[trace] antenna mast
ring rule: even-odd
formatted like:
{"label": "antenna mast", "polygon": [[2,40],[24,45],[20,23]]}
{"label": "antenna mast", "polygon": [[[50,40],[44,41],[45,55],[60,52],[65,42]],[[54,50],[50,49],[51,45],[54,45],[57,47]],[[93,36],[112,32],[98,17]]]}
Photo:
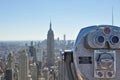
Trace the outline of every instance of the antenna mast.
{"label": "antenna mast", "polygon": [[112,26],[114,23],[114,17],[113,10],[113,6],[112,8]]}

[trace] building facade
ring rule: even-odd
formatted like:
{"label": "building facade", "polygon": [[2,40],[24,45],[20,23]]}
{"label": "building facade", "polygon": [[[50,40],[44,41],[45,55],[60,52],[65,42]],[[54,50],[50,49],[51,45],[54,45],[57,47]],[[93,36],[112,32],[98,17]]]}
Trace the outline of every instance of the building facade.
{"label": "building facade", "polygon": [[29,62],[28,55],[26,51],[22,51],[21,53],[20,51],[19,64],[19,76],[20,80],[28,80],[29,70]]}
{"label": "building facade", "polygon": [[54,65],[55,58],[54,49],[54,33],[52,29],[52,25],[50,21],[50,28],[47,35],[47,66],[49,67]]}

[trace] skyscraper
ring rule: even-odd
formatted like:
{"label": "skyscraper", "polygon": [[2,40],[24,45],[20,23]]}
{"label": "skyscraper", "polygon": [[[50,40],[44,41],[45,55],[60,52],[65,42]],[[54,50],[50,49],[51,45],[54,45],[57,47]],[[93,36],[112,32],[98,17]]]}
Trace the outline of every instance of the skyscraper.
{"label": "skyscraper", "polygon": [[63,41],[64,39],[64,44],[66,44],[66,35],[64,33]]}
{"label": "skyscraper", "polygon": [[14,60],[14,54],[11,52],[10,52],[7,58],[7,61],[6,72],[5,76],[6,80],[14,80],[14,70],[15,66],[13,65],[15,65]]}
{"label": "skyscraper", "polygon": [[11,52],[10,52],[7,58],[8,62],[7,65],[7,69],[12,69],[12,71],[15,67],[14,58],[14,54]]}
{"label": "skyscraper", "polygon": [[29,68],[29,63],[28,56],[26,51],[22,51],[21,53],[20,51],[19,64],[19,76],[20,80],[28,80]]}
{"label": "skyscraper", "polygon": [[37,62],[36,55],[36,49],[33,44],[33,41],[31,41],[31,46],[29,46],[29,55],[32,59],[33,57],[32,63],[36,62],[35,63]]}
{"label": "skyscraper", "polygon": [[37,80],[38,77],[37,72],[37,67],[35,62],[34,64],[30,64],[30,69],[32,80]]}
{"label": "skyscraper", "polygon": [[66,35],[64,33],[64,41],[66,41]]}
{"label": "skyscraper", "polygon": [[47,66],[49,67],[54,65],[55,58],[54,51],[54,33],[52,29],[52,25],[50,21],[50,28],[47,35]]}

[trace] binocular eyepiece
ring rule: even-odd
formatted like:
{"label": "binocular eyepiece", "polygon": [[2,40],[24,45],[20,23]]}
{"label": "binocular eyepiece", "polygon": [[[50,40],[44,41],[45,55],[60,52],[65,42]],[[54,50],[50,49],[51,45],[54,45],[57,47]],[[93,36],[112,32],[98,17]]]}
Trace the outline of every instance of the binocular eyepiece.
{"label": "binocular eyepiece", "polygon": [[[109,40],[109,41],[111,44],[115,44],[119,42],[119,37],[117,36],[111,36]],[[97,35],[96,42],[100,43],[104,43],[105,41],[105,37],[103,36],[98,36]]]}

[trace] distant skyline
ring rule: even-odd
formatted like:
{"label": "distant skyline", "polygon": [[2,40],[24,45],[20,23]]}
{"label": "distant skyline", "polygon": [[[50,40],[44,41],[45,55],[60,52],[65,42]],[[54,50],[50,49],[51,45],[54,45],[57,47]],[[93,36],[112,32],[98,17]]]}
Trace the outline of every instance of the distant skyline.
{"label": "distant skyline", "polygon": [[60,38],[60,40],[63,40],[65,33],[67,41],[68,40],[75,40],[81,28],[93,25],[100,24],[106,24],[111,25],[112,23],[112,8],[113,6],[114,20],[114,25],[119,26],[120,26],[120,0],[0,0],[0,41],[7,40],[42,40],[47,39],[47,33],[49,29],[50,19],[52,23],[52,28],[54,32],[55,39]]}

